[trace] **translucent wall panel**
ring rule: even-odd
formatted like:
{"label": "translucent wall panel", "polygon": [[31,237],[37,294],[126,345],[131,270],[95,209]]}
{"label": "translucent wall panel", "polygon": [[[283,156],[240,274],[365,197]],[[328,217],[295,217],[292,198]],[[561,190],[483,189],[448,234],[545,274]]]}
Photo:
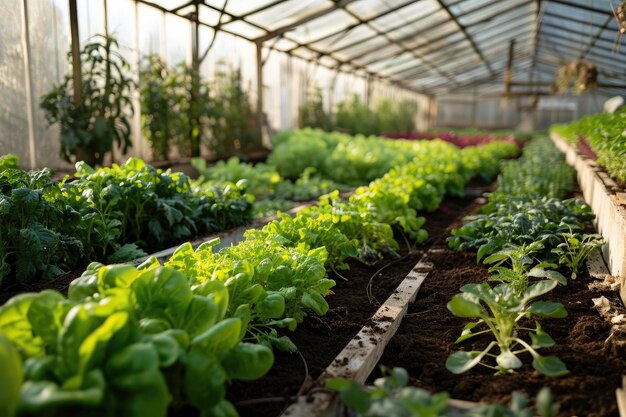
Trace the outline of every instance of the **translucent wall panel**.
{"label": "translucent wall panel", "polygon": [[24,51],[22,41],[22,26],[21,2],[0,2],[0,58],[0,153],[14,153],[20,157],[22,166],[29,167],[28,125],[26,109],[25,76],[23,55]]}
{"label": "translucent wall panel", "polygon": [[166,57],[168,63],[175,64],[182,62],[191,62],[191,25],[189,21],[183,18],[168,14],[165,15],[165,23]]}
{"label": "translucent wall panel", "polygon": [[48,92],[53,84],[61,82],[69,70],[67,55],[70,43],[69,26],[69,7],[67,1],[35,0],[28,0],[28,6],[32,91],[34,119],[35,157],[37,166],[51,166],[56,167],[69,166],[62,163],[58,155],[60,148],[59,129],[55,126],[49,127],[44,117],[44,112],[39,107],[39,97]]}

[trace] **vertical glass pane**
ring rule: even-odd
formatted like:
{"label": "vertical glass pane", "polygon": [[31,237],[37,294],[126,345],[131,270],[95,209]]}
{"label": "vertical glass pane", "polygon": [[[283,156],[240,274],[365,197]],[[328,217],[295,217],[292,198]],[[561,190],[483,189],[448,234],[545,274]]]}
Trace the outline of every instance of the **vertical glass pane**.
{"label": "vertical glass pane", "polygon": [[26,111],[26,99],[24,91],[24,68],[22,40],[21,36],[22,24],[20,3],[14,2],[0,2],[0,57],[0,154],[13,153],[20,157],[22,166],[28,167],[29,162],[27,120]]}
{"label": "vertical glass pane", "polygon": [[45,119],[45,113],[39,106],[40,97],[51,90],[52,85],[60,82],[69,71],[67,56],[70,46],[69,9],[68,2],[60,0],[28,0],[28,7],[32,89],[34,118],[34,134],[37,166],[67,167],[70,165],[63,162],[59,156],[60,143],[58,126],[49,126]]}

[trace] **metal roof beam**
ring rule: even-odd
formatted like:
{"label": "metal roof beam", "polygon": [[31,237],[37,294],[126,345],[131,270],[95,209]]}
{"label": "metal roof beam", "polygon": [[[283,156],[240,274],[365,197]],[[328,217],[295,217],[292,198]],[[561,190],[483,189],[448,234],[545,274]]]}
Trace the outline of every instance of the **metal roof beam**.
{"label": "metal roof beam", "polygon": [[335,0],[331,6],[308,15],[274,30],[270,31],[265,35],[258,37],[253,40],[256,43],[262,43],[275,37],[283,34],[297,27],[305,24],[311,21],[343,8],[356,0]]}
{"label": "metal roof beam", "polygon": [[490,63],[487,61],[482,52],[478,47],[472,36],[469,34],[466,28],[451,11],[447,5],[441,0],[436,0],[440,6],[448,15],[451,21],[455,23],[458,27],[461,32],[469,43],[474,51],[483,63],[491,75],[495,75],[494,71],[491,67]]}

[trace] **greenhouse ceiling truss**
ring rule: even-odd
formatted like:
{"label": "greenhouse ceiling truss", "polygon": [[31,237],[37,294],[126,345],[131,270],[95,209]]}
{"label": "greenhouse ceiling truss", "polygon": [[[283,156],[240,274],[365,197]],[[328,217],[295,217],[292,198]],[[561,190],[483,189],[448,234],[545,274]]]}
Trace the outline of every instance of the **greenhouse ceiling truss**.
{"label": "greenhouse ceiling truss", "polygon": [[[257,83],[263,85],[262,67],[271,53],[281,52],[339,72],[350,72],[368,79],[385,81],[413,92],[431,96],[460,92],[480,92],[482,88],[498,86],[510,96],[547,95],[559,65],[581,59],[597,65],[599,71],[598,90],[608,94],[621,94],[626,87],[626,55],[614,53],[613,43],[619,27],[606,0],[289,0],[134,0],[136,2],[192,21],[192,66],[197,68],[209,52],[219,31],[245,39],[256,45]],[[199,26],[205,26],[214,30],[213,40],[204,52],[199,49]],[[72,39],[79,39],[75,0],[69,0]],[[73,54],[78,57],[78,43],[73,41]],[[258,104],[262,109],[263,97],[259,87]],[[78,71],[74,78],[80,83]]]}

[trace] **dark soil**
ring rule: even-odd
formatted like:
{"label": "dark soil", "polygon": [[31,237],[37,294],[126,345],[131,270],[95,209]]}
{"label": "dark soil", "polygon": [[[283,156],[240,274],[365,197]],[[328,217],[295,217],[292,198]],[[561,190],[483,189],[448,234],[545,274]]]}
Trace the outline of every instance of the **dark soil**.
{"label": "dark soil", "polygon": [[65,295],[66,295],[69,288],[69,284],[75,279],[81,275],[85,268],[81,268],[61,275],[51,280],[41,280],[32,282],[20,283],[13,283],[9,285],[0,286],[0,306],[2,305],[14,296],[24,293],[33,292],[39,292],[48,289],[55,290]]}
{"label": "dark soil", "polygon": [[446,358],[456,350],[479,350],[488,343],[488,339],[464,342],[458,345],[453,344],[467,320],[455,318],[446,308],[447,303],[463,284],[484,281],[487,275],[485,268],[476,265],[475,254],[451,251],[438,243],[445,250],[428,257],[435,267],[422,286],[414,304],[410,306],[409,311],[398,331],[387,347],[380,363],[406,368],[413,379],[412,384],[431,391],[447,391],[456,399],[499,403],[508,402],[512,391],[522,391],[534,397],[543,386],[549,386],[560,407],[559,416],[600,417],[618,416],[615,394],[615,389],[621,386],[622,375],[626,370],[626,358],[610,354],[610,346],[605,347],[605,341],[609,335],[610,325],[599,316],[593,306],[591,299],[603,295],[609,298],[616,298],[614,293],[592,293],[587,288],[588,277],[584,275],[551,293],[549,299],[563,303],[570,314],[564,319],[545,319],[541,321],[542,327],[556,340],[556,346],[540,350],[541,354],[558,356],[572,373],[560,378],[550,378],[542,375],[532,369],[530,355],[522,356],[524,365],[520,372],[507,376],[494,376],[491,370],[479,366],[461,375],[454,375],[445,368]]}
{"label": "dark soil", "polygon": [[369,267],[357,261],[350,261],[350,270],[341,273],[349,281],[330,275],[337,283],[333,294],[327,298],[330,306],[329,312],[323,317],[309,316],[298,328],[295,332],[287,334],[299,349],[300,354],[275,352],[275,365],[266,377],[258,381],[250,382],[236,382],[228,390],[230,400],[236,405],[241,417],[261,417],[278,416],[295,397],[305,382],[305,368],[303,358],[308,366],[309,378],[307,383],[317,378],[346,345],[371,318],[378,308],[391,294],[432,244],[447,234],[446,231],[454,220],[467,214],[479,206],[473,199],[489,189],[477,182],[469,185],[468,197],[463,199],[450,198],[445,200],[438,210],[425,216],[427,220],[424,227],[429,233],[429,240],[410,255],[401,236],[395,237],[402,247],[401,256],[407,256],[386,268],[374,281],[373,292],[376,302],[372,305],[368,300],[365,288],[370,278],[381,266],[394,260],[387,258],[374,267]]}

